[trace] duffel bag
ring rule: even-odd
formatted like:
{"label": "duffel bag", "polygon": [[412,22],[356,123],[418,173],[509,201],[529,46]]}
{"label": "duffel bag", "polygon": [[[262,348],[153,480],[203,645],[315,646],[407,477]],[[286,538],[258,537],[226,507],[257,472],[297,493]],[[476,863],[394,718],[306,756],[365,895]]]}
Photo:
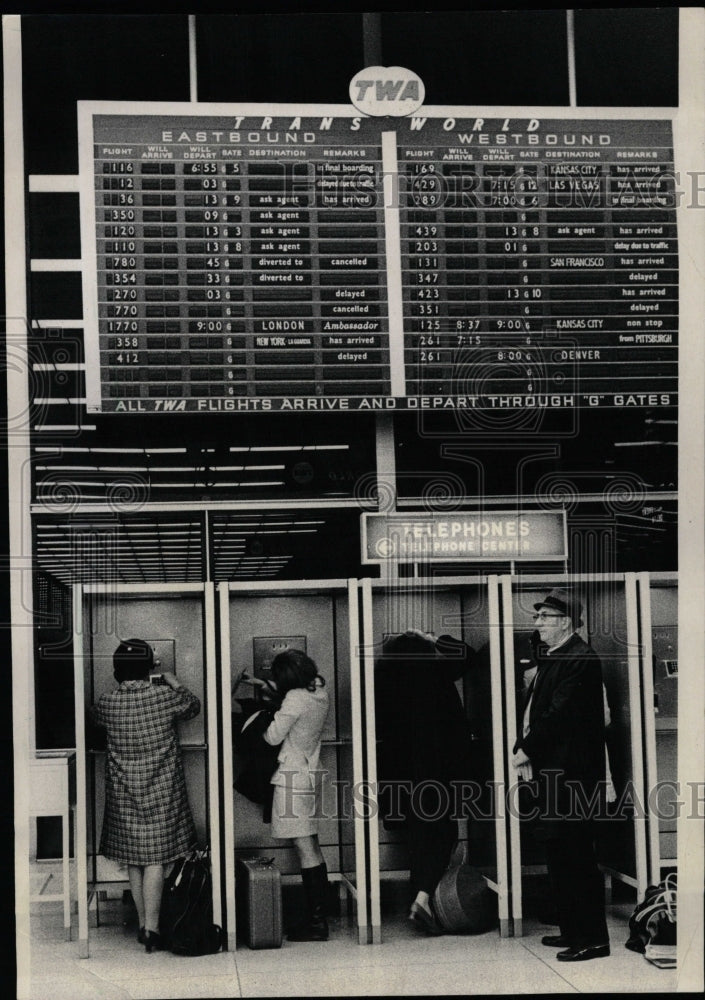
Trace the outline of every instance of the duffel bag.
{"label": "duffel bag", "polygon": [[483,876],[478,870],[467,864],[459,864],[448,868],[442,877],[432,897],[432,904],[439,922],[446,932],[453,934],[486,932],[496,926],[498,917],[496,895],[488,886]]}

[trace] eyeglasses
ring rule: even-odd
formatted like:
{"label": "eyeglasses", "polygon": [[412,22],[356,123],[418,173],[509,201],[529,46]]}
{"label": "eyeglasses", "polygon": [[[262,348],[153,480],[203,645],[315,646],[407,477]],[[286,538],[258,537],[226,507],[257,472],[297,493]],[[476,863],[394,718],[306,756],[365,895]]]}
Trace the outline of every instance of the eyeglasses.
{"label": "eyeglasses", "polygon": [[566,615],[556,614],[549,614],[544,612],[540,612],[533,615],[533,620],[538,620],[554,618],[562,618]]}

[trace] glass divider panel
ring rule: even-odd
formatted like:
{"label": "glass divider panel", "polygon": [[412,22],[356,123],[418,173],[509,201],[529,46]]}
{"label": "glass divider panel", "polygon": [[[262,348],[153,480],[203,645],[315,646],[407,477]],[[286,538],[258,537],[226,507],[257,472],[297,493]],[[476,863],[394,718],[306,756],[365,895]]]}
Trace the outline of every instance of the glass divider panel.
{"label": "glass divider panel", "polygon": [[86,765],[87,761],[85,732],[84,641],[83,588],[81,584],[74,584],[72,588],[73,606],[73,622],[74,636],[73,640],[76,758],[76,841],[75,848],[77,880],[78,930],[78,952],[80,958],[88,958],[89,952],[88,929],[88,887],[87,824],[87,780]]}
{"label": "glass divider panel", "polygon": [[511,917],[514,936],[521,936],[523,932],[522,876],[521,869],[520,822],[517,810],[519,805],[519,775],[511,766],[511,756],[517,737],[517,705],[515,680],[516,672],[514,649],[514,630],[512,600],[512,581],[510,576],[502,576],[500,580],[502,605],[503,651],[503,669],[506,719],[506,742],[508,781],[509,786],[506,801],[509,836],[511,904]]}
{"label": "glass divider panel", "polygon": [[510,918],[507,837],[505,804],[506,800],[506,759],[504,733],[504,712],[502,700],[501,624],[499,594],[499,577],[492,575],[488,577],[489,633],[490,645],[492,724],[494,781],[496,812],[495,821],[498,909],[501,937],[510,936]]}
{"label": "glass divider panel", "polygon": [[[348,585],[350,652],[350,675],[352,750],[352,771],[353,789],[359,789],[364,778],[363,765],[363,708],[362,703],[361,652],[368,637],[362,633],[359,612],[359,589],[355,580],[349,580]],[[351,797],[354,817],[356,911],[359,944],[368,944],[368,876],[365,846],[365,820],[354,797]]]}
{"label": "glass divider panel", "polygon": [[370,909],[371,943],[376,944],[381,943],[380,869],[379,860],[379,812],[377,790],[376,735],[373,643],[367,640],[373,638],[371,580],[367,578],[361,581],[364,646],[363,650],[365,703],[364,710],[365,718],[368,802],[370,811],[368,848],[370,888]]}

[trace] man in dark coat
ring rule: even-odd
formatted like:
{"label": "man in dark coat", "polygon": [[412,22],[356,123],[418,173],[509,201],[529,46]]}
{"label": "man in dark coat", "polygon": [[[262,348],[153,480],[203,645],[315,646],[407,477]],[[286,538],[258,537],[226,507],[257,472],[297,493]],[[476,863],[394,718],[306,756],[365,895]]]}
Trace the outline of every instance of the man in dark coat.
{"label": "man in dark coat", "polygon": [[604,712],[601,665],[595,651],[574,631],[581,626],[582,605],[565,590],[554,590],[534,607],[536,624],[542,646],[538,660],[539,667],[528,696],[512,761],[520,774],[538,781],[539,807],[549,875],[561,934],[544,936],[542,944],[564,948],[557,956],[560,961],[581,961],[609,955],[609,940],[605,917],[603,881],[597,865],[594,844],[594,815],[605,787]]}
{"label": "man in dark coat", "polygon": [[375,666],[375,700],[378,747],[380,810],[386,829],[398,825],[403,829],[410,852],[410,881],[413,900],[409,917],[429,933],[441,933],[429,900],[448,864],[457,835],[453,782],[467,780],[470,772],[470,731],[460,697],[455,685],[472,664],[474,651],[463,642],[449,637],[410,631],[388,639]]}

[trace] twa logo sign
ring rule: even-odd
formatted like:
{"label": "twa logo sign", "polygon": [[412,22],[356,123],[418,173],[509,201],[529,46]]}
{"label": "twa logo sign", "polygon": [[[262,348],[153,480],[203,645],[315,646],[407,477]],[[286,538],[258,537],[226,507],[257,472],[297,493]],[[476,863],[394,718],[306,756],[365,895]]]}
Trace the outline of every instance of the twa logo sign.
{"label": "twa logo sign", "polygon": [[415,113],[423,103],[425,95],[425,88],[420,78],[410,70],[400,67],[377,67],[363,69],[353,77],[349,89],[351,103],[362,113],[372,116],[391,116],[400,117]]}

